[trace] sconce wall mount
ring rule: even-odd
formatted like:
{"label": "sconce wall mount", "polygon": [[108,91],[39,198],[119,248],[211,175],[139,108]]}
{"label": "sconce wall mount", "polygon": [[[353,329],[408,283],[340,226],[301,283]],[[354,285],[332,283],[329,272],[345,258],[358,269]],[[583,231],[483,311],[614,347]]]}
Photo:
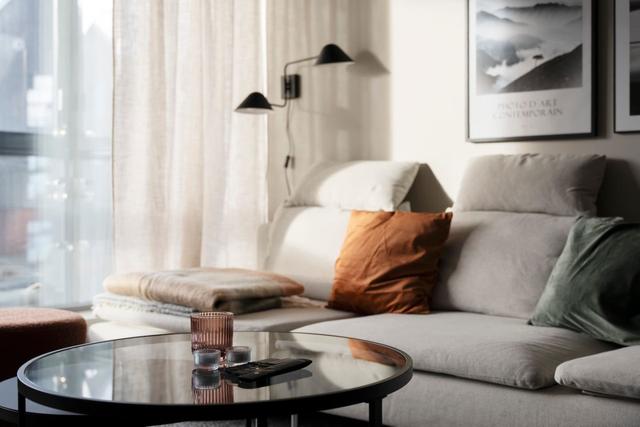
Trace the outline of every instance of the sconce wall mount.
{"label": "sconce wall mount", "polygon": [[300,74],[286,74],[282,76],[281,93],[281,98],[285,100],[296,99],[301,96],[301,78]]}

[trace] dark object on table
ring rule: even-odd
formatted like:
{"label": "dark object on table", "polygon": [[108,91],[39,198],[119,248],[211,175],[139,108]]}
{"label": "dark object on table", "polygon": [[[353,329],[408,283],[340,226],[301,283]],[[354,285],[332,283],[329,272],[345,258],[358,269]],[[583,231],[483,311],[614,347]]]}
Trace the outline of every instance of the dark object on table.
{"label": "dark object on table", "polygon": [[300,380],[314,376],[311,371],[304,369],[294,371],[267,378],[254,382],[241,382],[237,383],[238,387],[244,389],[254,389],[263,387],[272,386],[279,384]]}
{"label": "dark object on table", "polygon": [[269,378],[289,372],[301,369],[309,365],[313,361],[306,359],[279,359],[271,358],[247,363],[242,365],[226,368],[223,374],[225,378],[238,383],[251,383],[260,382]]}

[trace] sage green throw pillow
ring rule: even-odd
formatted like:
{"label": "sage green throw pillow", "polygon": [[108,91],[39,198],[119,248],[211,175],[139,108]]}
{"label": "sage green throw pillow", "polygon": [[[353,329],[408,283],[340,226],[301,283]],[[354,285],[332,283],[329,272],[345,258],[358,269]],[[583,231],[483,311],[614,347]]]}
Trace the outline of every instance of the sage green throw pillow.
{"label": "sage green throw pillow", "polygon": [[562,327],[585,333],[595,338],[623,345],[633,345],[640,344],[640,224],[625,223],[621,218],[579,218],[569,234],[567,242],[551,274],[545,289],[537,304],[529,323],[538,326]]}

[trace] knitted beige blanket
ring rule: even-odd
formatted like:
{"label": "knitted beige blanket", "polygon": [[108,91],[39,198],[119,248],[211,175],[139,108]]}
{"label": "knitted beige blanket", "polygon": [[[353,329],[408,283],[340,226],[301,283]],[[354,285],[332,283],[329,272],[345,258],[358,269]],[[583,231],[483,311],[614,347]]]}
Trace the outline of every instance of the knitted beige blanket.
{"label": "knitted beige blanket", "polygon": [[105,279],[103,285],[106,291],[116,294],[189,307],[199,311],[227,311],[239,314],[265,310],[282,306],[282,297],[302,294],[305,289],[302,285],[286,277],[272,273],[241,269],[195,268],[190,269],[144,273],[113,274]]}

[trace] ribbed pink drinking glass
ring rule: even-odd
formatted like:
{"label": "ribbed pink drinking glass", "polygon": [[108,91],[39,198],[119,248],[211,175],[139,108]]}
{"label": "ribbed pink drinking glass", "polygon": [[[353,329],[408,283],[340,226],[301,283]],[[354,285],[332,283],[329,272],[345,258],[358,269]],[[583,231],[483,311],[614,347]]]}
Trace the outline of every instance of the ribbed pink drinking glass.
{"label": "ribbed pink drinking glass", "polygon": [[223,357],[226,348],[233,345],[233,313],[229,312],[200,312],[191,314],[191,335],[192,351],[203,349],[216,349],[220,351]]}

